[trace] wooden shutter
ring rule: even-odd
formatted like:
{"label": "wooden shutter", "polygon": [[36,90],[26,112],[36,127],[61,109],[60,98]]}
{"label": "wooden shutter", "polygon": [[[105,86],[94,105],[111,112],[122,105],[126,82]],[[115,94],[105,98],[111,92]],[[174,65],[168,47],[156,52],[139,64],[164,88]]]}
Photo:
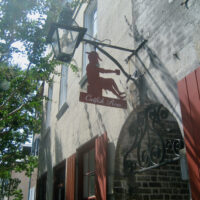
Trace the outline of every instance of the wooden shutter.
{"label": "wooden shutter", "polygon": [[200,196],[200,68],[199,68],[193,72],[180,81],[178,83],[178,89],[180,101],[184,131],[184,137],[186,148],[186,152],[188,163],[190,182],[192,195],[192,199],[195,200],[199,200]]}
{"label": "wooden shutter", "polygon": [[76,165],[75,167],[76,154],[74,154],[68,158],[67,161],[67,166],[66,171],[67,169],[66,173],[67,175],[66,188],[66,200],[75,200],[75,169]]}
{"label": "wooden shutter", "polygon": [[106,200],[106,175],[107,157],[107,135],[106,133],[96,139],[95,142],[95,153],[96,171],[96,200]]}

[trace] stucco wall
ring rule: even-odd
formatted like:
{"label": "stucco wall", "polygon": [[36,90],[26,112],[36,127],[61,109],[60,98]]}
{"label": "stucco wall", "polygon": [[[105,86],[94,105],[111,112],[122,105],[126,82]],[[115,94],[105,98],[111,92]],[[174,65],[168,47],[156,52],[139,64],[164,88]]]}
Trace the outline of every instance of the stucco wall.
{"label": "stucco wall", "polygon": [[[82,89],[79,83],[82,78],[82,43],[77,50],[74,57],[75,59],[75,63],[80,69],[78,73],[75,73],[69,68],[68,77],[67,102],[69,107],[59,120],[56,117],[58,110],[59,97],[60,77],[55,75],[53,79],[54,83],[53,88],[53,98],[52,103],[50,129],[46,130],[45,127],[42,132],[42,137],[40,147],[39,176],[48,170],[47,183],[47,191],[52,191],[53,177],[53,167],[74,153],[79,146],[85,143],[95,136],[107,132],[108,136],[110,142],[116,144],[122,126],[132,109],[129,104],[127,110],[100,106],[92,104],[87,104],[79,102],[79,97],[80,91],[84,91],[84,86]],[[111,40],[111,44],[122,46],[128,48],[133,48],[133,39],[130,41],[128,37],[128,27],[125,21],[125,15],[131,22],[132,18],[131,1],[127,0],[113,4],[113,1],[109,0],[104,2],[98,1],[98,37],[100,41],[106,39]],[[123,66],[129,70],[128,66],[124,60],[129,54],[118,51],[113,51],[109,49],[108,50]],[[121,91],[127,91],[125,78],[122,73],[119,77],[111,75],[107,76],[114,78],[118,86]],[[99,64],[106,69],[117,69],[117,67],[103,55],[99,53],[100,56],[103,61]],[[87,5],[85,3],[81,8],[77,17],[76,20],[81,27],[83,24],[83,14]],[[46,83],[45,88],[45,94],[48,95],[48,86]],[[51,199],[53,195],[49,192],[47,195],[47,199]],[[56,71],[61,72],[61,66],[58,66]],[[113,97],[114,97],[111,93],[104,94]],[[44,114],[44,125],[45,123],[45,112]],[[113,9],[109,9],[111,5]]]}
{"label": "stucco wall", "polygon": [[[119,61],[128,73],[133,73],[137,68],[143,75],[143,83],[139,84],[139,89],[133,82],[126,83],[126,78],[122,73],[119,77],[111,75],[106,76],[114,78],[121,91],[126,91],[128,107],[126,110],[122,109],[105,107],[91,104],[87,104],[79,102],[79,95],[80,91],[84,90],[79,83],[82,78],[82,45],[80,45],[75,54],[75,63],[80,69],[78,73],[73,72],[69,68],[68,80],[67,103],[69,107],[59,120],[56,117],[58,110],[60,77],[54,74],[54,82],[50,129],[47,130],[43,129],[40,147],[39,176],[48,170],[47,183],[47,192],[52,190],[53,178],[53,167],[74,153],[78,147],[88,141],[95,136],[107,132],[110,143],[113,150],[111,156],[109,173],[112,179],[114,168],[113,164],[115,148],[122,128],[129,115],[141,101],[150,101],[163,104],[173,115],[176,119],[181,127],[181,118],[177,90],[176,85],[179,80],[199,66],[200,60],[200,14],[199,16],[200,2],[197,0],[189,0],[187,6],[181,4],[184,0],[152,0],[129,0],[117,1],[108,0],[104,1],[98,1],[98,39],[109,41],[113,44],[127,48],[135,49],[144,39],[148,40],[144,48],[139,51],[138,57],[132,57],[128,64],[124,61],[130,53],[106,48],[105,49],[110,53]],[[110,60],[100,53],[99,54],[102,60],[100,67],[114,69],[118,68]],[[76,19],[79,25],[83,26],[83,14],[87,5],[83,4]],[[51,199],[52,194],[49,192],[47,199]],[[46,95],[48,87],[46,83],[45,88]],[[59,65],[57,69],[59,73],[61,69]],[[104,94],[108,96],[113,96],[109,93]]]}

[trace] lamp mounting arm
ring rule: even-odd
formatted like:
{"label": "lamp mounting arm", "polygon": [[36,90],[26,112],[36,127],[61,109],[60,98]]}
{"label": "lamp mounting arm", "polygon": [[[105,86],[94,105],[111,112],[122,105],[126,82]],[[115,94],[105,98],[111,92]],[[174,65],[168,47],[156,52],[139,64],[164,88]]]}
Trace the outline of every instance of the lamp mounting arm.
{"label": "lamp mounting arm", "polygon": [[87,43],[92,44],[94,46],[98,46],[99,45],[107,47],[116,49],[124,51],[127,51],[132,53],[135,54],[136,50],[134,50],[130,49],[117,46],[113,45],[111,45],[104,43],[93,41],[85,39],[83,39],[81,40]]}

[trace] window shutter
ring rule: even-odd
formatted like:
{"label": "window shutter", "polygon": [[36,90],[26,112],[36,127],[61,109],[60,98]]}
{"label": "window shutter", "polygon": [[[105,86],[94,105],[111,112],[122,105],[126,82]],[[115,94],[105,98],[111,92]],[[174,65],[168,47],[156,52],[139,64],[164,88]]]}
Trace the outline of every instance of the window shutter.
{"label": "window shutter", "polygon": [[67,166],[66,171],[67,169],[66,175],[67,173],[66,189],[66,200],[75,200],[75,169],[76,154],[74,154],[68,158],[67,161]]}
{"label": "window shutter", "polygon": [[180,101],[182,115],[182,119],[184,130],[184,137],[186,148],[186,152],[188,164],[189,172],[192,197],[193,200],[198,200],[200,196],[200,156],[199,151],[200,153],[200,147],[199,143],[200,139],[200,132],[199,134],[200,128],[200,68],[199,68],[193,72],[180,81],[178,83],[178,89]]}
{"label": "window shutter", "polygon": [[95,142],[95,153],[96,171],[96,200],[106,200],[106,177],[107,153],[107,135],[106,133],[96,139]]}

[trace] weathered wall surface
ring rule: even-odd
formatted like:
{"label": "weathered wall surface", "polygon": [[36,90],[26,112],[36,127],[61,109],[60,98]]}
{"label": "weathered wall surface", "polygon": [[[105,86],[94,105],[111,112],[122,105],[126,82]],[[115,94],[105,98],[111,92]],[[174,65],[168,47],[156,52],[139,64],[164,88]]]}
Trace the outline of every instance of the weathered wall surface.
{"label": "weathered wall surface", "polygon": [[[47,181],[47,191],[51,191],[53,182],[53,167],[76,152],[77,148],[96,136],[107,132],[109,140],[111,144],[112,153],[110,162],[114,165],[114,144],[116,145],[121,128],[133,107],[128,103],[128,109],[126,110],[95,105],[93,104],[87,104],[79,102],[79,97],[80,91],[84,91],[85,86],[81,87],[79,83],[82,78],[82,43],[75,52],[75,63],[79,68],[79,73],[74,73],[70,68],[68,74],[67,103],[69,107],[68,108],[59,120],[55,117],[58,113],[60,78],[59,76],[54,76],[52,108],[51,111],[50,128],[47,130],[44,128],[42,135],[40,147],[39,176],[48,170]],[[121,46],[128,48],[133,48],[133,39],[128,38],[128,27],[125,21],[124,15],[132,22],[132,18],[131,1],[127,0],[121,1],[117,1],[114,5],[112,0],[105,1],[98,1],[98,36],[99,40],[111,41],[111,44]],[[124,59],[130,54],[125,52],[125,54],[120,51],[115,51],[107,49],[123,66],[128,72],[129,68]],[[127,91],[125,78],[122,73],[119,77],[111,75],[106,76],[113,78],[121,91]],[[99,54],[103,61],[99,64],[106,69],[117,69],[114,63],[100,53]],[[80,26],[83,26],[83,17],[84,11],[87,5],[85,3],[81,8],[77,17],[76,20]],[[52,199],[52,192],[47,192],[47,199]],[[113,173],[113,165],[109,168],[110,177]],[[45,90],[45,94],[48,95],[48,86],[46,83]],[[107,96],[114,97],[110,92],[103,94]],[[58,72],[62,71],[60,66],[57,67]],[[44,126],[45,128],[45,112],[44,114]]]}
{"label": "weathered wall surface", "polygon": [[[131,84],[134,92],[138,91],[142,105],[154,102],[164,105],[172,114],[174,116],[178,123],[183,135],[177,88],[177,82],[198,67],[200,63],[199,51],[200,33],[199,31],[200,19],[199,11],[200,7],[200,2],[196,0],[182,1],[175,1],[171,0],[167,1],[134,0],[132,3],[132,23],[130,27],[135,47],[141,43],[144,39],[148,40],[145,46],[134,59],[133,57],[130,62],[133,66],[136,69],[143,74],[142,81],[137,83],[139,87],[134,88],[134,84]],[[159,184],[152,190],[150,182],[154,180],[150,178],[143,186],[148,185],[149,189],[145,195],[145,190],[141,190],[139,193],[144,196],[134,197],[137,199],[180,199],[182,198],[189,199],[188,193],[187,189],[177,190],[176,186],[172,186],[175,190],[170,192],[162,191],[162,185],[161,190],[157,190],[162,184],[162,180],[160,179]],[[121,189],[119,199],[126,198],[122,196],[127,192],[122,189],[127,187],[123,186],[124,182],[123,181],[119,181],[114,184]],[[122,159],[123,151],[121,157],[116,155],[115,169],[123,168],[123,164],[119,166],[118,158]],[[120,147],[120,145],[126,147],[126,145],[122,145],[122,140],[120,139],[117,146]],[[120,176],[120,172],[116,172],[116,181],[118,176]],[[124,133],[122,130],[120,138],[123,138]],[[159,173],[159,170],[158,170],[153,172],[152,173]],[[187,188],[187,184],[183,183],[184,187]],[[138,181],[137,176],[134,176],[135,180]],[[159,175],[157,175],[155,179],[159,179]],[[155,197],[154,193],[155,193],[159,196]],[[134,97],[132,92],[130,96]],[[181,182],[180,176],[178,181]],[[184,197],[180,197],[181,193]],[[148,179],[150,177],[144,176]]]}
{"label": "weathered wall surface", "polygon": [[190,0],[184,5],[185,1],[179,0],[153,1],[147,0],[143,1],[138,0],[132,1],[133,15],[132,30],[135,43],[139,44],[143,39],[147,39],[148,41],[144,49],[139,54],[137,59],[135,60],[136,66],[142,74],[144,73],[147,91],[146,97],[152,101],[161,103],[170,110],[178,121],[178,122],[181,127],[181,121],[178,95],[177,92],[177,82],[199,66],[200,62],[199,46],[200,40],[200,14],[199,16],[200,2],[197,0]]}
{"label": "weathered wall surface", "polygon": [[[187,4],[183,4],[183,0],[131,0],[116,1],[108,0],[104,1],[98,1],[98,39],[116,45],[132,49],[135,49],[144,39],[148,40],[144,48],[140,50],[137,57],[132,57],[128,64],[124,61],[130,53],[104,48],[119,61],[128,73],[133,73],[137,68],[143,75],[142,82],[138,83],[138,87],[130,81],[127,85],[126,80],[122,73],[119,77],[111,75],[107,75],[115,80],[120,89],[126,92],[128,106],[127,110],[118,109],[83,103],[79,102],[79,94],[82,89],[79,83],[82,78],[82,45],[76,50],[75,57],[75,63],[80,69],[79,73],[74,73],[69,68],[68,79],[67,100],[68,108],[60,119],[55,118],[58,112],[60,77],[54,75],[54,83],[50,129],[43,130],[40,148],[40,155],[39,176],[48,170],[47,181],[47,191],[51,191],[53,182],[53,167],[76,152],[77,148],[95,136],[107,132],[110,143],[110,165],[108,177],[109,185],[112,185],[114,169],[114,155],[116,146],[120,132],[129,115],[140,103],[151,102],[161,103],[171,112],[178,122],[181,128],[181,118],[177,90],[176,85],[179,80],[199,66],[200,62],[200,2],[197,0],[189,0]],[[116,69],[116,65],[103,55],[99,53],[102,60],[101,67],[108,69]],[[83,26],[83,17],[84,11],[87,5],[85,3],[81,8],[76,20],[80,26]],[[52,199],[52,192],[47,192],[47,199]],[[112,96],[109,92],[103,95]],[[62,68],[58,66],[58,73]],[[107,189],[112,193],[112,188]],[[47,84],[45,90],[47,95]]]}

